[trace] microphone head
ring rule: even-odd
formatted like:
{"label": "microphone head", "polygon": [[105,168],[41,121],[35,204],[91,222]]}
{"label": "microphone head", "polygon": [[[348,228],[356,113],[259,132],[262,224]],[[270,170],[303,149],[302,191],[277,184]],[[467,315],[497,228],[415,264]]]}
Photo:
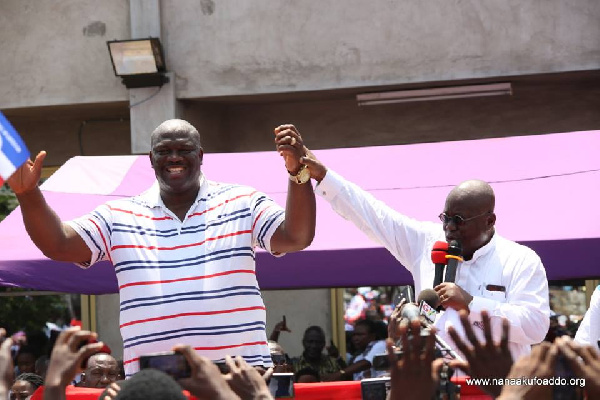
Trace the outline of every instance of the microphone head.
{"label": "microphone head", "polygon": [[425,289],[420,292],[418,297],[417,302],[419,305],[423,300],[425,302],[434,309],[437,309],[440,304],[440,299],[437,293],[432,289]]}
{"label": "microphone head", "polygon": [[437,241],[434,245],[432,250],[431,257],[433,264],[446,264],[447,262],[446,256],[449,247],[448,243],[441,241]]}
{"label": "microphone head", "polygon": [[462,256],[462,247],[459,241],[455,240],[453,240],[449,242],[448,250],[448,254],[458,256]]}
{"label": "microphone head", "polygon": [[411,321],[415,319],[419,319],[420,313],[419,307],[416,305],[412,303],[407,303],[402,307],[401,314],[401,318],[403,319],[405,318]]}

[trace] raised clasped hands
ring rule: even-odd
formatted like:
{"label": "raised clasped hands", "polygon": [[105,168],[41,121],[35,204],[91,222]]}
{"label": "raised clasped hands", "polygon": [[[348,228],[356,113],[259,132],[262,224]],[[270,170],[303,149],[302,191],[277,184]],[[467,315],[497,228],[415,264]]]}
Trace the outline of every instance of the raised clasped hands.
{"label": "raised clasped hands", "polygon": [[306,152],[300,133],[294,125],[288,124],[283,124],[274,129],[276,149],[284,159],[286,168],[290,174],[296,175],[302,165],[301,158],[305,156]]}

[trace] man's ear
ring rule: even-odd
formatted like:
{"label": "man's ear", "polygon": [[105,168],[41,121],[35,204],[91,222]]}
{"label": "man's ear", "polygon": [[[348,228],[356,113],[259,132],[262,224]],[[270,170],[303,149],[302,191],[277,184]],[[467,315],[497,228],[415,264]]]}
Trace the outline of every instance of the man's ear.
{"label": "man's ear", "polygon": [[203,163],[203,154],[204,156],[203,150],[201,147],[199,151],[199,155],[200,165],[204,164]]}
{"label": "man's ear", "polygon": [[488,226],[491,228],[495,226],[496,218],[496,217],[495,213],[492,212],[488,217]]}
{"label": "man's ear", "polygon": [[154,168],[153,157],[152,152],[151,150],[148,154],[150,162],[152,168]]}

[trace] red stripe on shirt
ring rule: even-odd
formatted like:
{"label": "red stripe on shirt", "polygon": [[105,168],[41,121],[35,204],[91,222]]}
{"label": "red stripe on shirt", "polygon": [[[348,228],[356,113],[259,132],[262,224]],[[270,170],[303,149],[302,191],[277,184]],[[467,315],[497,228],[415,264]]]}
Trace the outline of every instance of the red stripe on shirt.
{"label": "red stripe on shirt", "polygon": [[182,317],[191,316],[213,315],[222,314],[232,313],[237,312],[259,310],[266,310],[265,306],[254,306],[252,307],[238,308],[226,310],[222,310],[201,312],[183,313],[152,318],[142,320],[130,321],[119,326],[122,328],[133,325],[143,323],[164,320]]}
{"label": "red stripe on shirt", "polygon": [[117,245],[112,247],[111,250],[130,248],[141,248],[149,250],[173,250],[190,247],[199,246],[209,241],[213,241],[228,237],[236,236],[244,234],[252,233],[252,230],[243,230],[245,231],[240,231],[218,236],[211,238],[205,240],[197,243],[193,243],[189,244],[170,247],[158,247],[154,246],[134,245]]}
{"label": "red stripe on shirt", "polygon": [[253,195],[257,192],[255,190],[253,193],[247,194],[237,196],[230,199],[228,199],[221,203],[217,205],[198,213],[193,213],[188,216],[189,219],[193,216],[199,216],[204,214],[232,201],[236,200],[243,197],[248,197]]}
{"label": "red stripe on shirt", "polygon": [[108,207],[113,211],[121,212],[134,215],[135,216],[140,217],[147,218],[151,220],[172,220],[173,218],[168,216],[162,217],[154,217],[142,214],[132,212],[132,211],[116,208],[112,207],[109,204]]}
{"label": "red stripe on shirt", "polygon": [[[213,347],[197,347],[193,348],[196,350],[200,350],[204,351],[209,350],[219,350],[231,348],[242,347],[246,346],[263,345],[267,345],[267,342],[261,341],[257,342],[251,342],[232,345],[219,346]],[[132,359],[124,361],[123,363],[124,365],[137,361],[139,361],[139,357],[137,357]]]}
{"label": "red stripe on shirt", "polygon": [[100,228],[96,223],[96,222],[91,219],[88,220],[93,223],[96,227],[101,236],[103,242],[105,247],[105,251],[111,263],[112,263],[112,259],[108,250],[108,248],[106,240]]}
{"label": "red stripe on shirt", "polygon": [[127,287],[134,286],[148,285],[159,284],[163,284],[176,282],[197,280],[206,279],[219,276],[222,276],[239,273],[246,273],[255,274],[255,270],[233,270],[209,275],[183,278],[169,280],[149,281],[135,282],[126,284],[119,286],[119,289],[123,289]]}

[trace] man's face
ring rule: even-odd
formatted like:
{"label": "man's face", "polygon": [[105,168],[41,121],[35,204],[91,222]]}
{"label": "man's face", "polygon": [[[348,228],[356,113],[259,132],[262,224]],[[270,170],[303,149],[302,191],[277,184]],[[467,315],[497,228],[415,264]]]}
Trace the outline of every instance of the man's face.
{"label": "man's face", "polygon": [[352,337],[352,341],[355,347],[360,351],[364,351],[370,342],[374,340],[374,335],[370,332],[368,327],[364,325],[356,325],[353,332]]}
{"label": "man's face", "polygon": [[199,179],[203,155],[203,151],[199,142],[199,137],[188,132],[182,129],[172,130],[159,134],[154,142],[150,155],[151,162],[162,192],[166,192],[169,194],[183,194],[189,191],[197,191],[199,187]]}
{"label": "man's face", "polygon": [[103,355],[92,356],[88,362],[84,377],[82,379],[82,383],[84,387],[99,388],[104,388],[119,379],[119,368],[116,360],[111,356],[107,354],[101,354]]}
{"label": "man's face", "polygon": [[313,330],[310,330],[305,336],[303,340],[303,345],[306,356],[310,359],[316,359],[320,357],[322,353],[325,346],[325,339],[321,333]]}
{"label": "man's face", "polygon": [[493,228],[495,223],[495,215],[492,213],[488,213],[489,210],[464,197],[448,197],[445,205],[444,212],[448,217],[460,216],[466,221],[461,224],[457,224],[453,221],[443,224],[446,238],[447,241],[456,240],[461,243],[463,251],[463,255],[471,257],[474,252],[488,242],[493,232]]}

